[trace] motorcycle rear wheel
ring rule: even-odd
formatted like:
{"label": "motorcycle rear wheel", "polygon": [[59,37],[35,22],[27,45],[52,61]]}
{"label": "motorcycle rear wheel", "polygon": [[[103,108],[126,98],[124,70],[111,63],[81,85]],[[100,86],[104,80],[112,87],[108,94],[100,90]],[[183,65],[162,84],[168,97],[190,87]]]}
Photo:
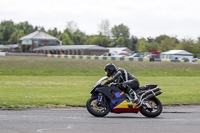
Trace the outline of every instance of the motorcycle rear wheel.
{"label": "motorcycle rear wheel", "polygon": [[148,108],[145,106],[143,106],[140,111],[141,113],[142,114],[147,117],[153,118],[158,116],[162,113],[162,109],[163,109],[162,105],[159,99],[155,97],[152,98],[146,101],[151,107],[152,108]]}
{"label": "motorcycle rear wheel", "polygon": [[98,101],[97,100],[98,98],[94,96],[93,96],[89,98],[86,104],[87,109],[89,112],[91,114],[97,117],[103,117],[107,115],[110,111],[110,107],[108,102],[106,100],[104,101],[106,106],[104,108],[102,105],[98,105]]}

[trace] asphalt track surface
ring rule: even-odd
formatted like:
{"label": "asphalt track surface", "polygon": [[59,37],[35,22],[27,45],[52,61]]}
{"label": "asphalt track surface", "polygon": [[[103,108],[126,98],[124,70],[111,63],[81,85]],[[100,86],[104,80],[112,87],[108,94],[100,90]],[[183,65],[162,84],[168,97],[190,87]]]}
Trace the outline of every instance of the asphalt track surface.
{"label": "asphalt track surface", "polygon": [[0,110],[0,133],[124,133],[128,132],[137,133],[200,133],[200,105],[188,105],[186,106],[182,106],[164,107],[163,112],[159,117],[155,118],[147,118],[143,116],[139,112],[138,114],[130,113],[118,114],[110,113],[105,117],[101,118],[93,117],[88,113],[86,108],[81,108],[59,109],[35,109],[13,110]]}

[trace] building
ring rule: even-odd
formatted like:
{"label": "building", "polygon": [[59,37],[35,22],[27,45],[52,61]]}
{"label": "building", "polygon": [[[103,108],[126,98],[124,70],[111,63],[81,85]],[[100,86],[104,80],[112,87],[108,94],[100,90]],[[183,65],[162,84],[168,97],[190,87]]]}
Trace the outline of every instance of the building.
{"label": "building", "polygon": [[33,49],[38,47],[45,46],[55,46],[60,45],[60,40],[55,37],[52,36],[40,30],[39,30],[37,31],[36,31],[21,38],[20,39],[21,42],[20,45],[21,52],[33,52]]}
{"label": "building", "polygon": [[188,52],[184,50],[169,50],[171,51],[163,52],[161,53],[160,56],[161,59],[165,59],[178,60],[183,60],[187,61],[192,62],[193,56],[193,54]]}
{"label": "building", "polygon": [[119,55],[125,55],[129,56],[132,55],[133,51],[126,47],[109,47],[108,50],[109,48],[109,53],[115,53]]}
{"label": "building", "polygon": [[18,44],[8,44],[10,45],[6,44],[8,45],[3,44],[1,45],[0,46],[0,52],[19,52],[19,49]]}
{"label": "building", "polygon": [[21,42],[20,45],[21,52],[29,52],[40,53],[44,53],[48,54],[48,53],[53,54],[57,54],[74,55],[101,55],[104,53],[109,51],[109,50],[103,47],[95,45],[65,45],[61,46],[61,41],[55,37],[52,36],[39,30],[21,38],[20,39]]}
{"label": "building", "polygon": [[33,49],[33,51],[37,53],[56,54],[74,55],[101,55],[106,52],[109,52],[109,49],[96,45],[64,45],[62,46],[44,46],[36,48]]}

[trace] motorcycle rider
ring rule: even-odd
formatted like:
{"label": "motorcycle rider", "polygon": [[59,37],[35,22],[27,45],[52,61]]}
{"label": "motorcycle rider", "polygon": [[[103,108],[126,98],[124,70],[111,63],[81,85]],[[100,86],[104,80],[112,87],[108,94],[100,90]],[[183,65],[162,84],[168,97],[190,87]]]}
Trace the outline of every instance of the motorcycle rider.
{"label": "motorcycle rider", "polygon": [[134,90],[138,89],[139,87],[139,83],[138,79],[124,69],[122,68],[118,68],[112,63],[108,63],[110,64],[105,65],[105,68],[104,69],[107,76],[110,77],[112,76],[112,79],[107,81],[105,84],[109,84],[113,82],[114,83],[118,83],[119,85],[119,89],[120,89],[126,93],[128,93],[129,96],[135,101],[139,100],[138,99],[136,95]]}

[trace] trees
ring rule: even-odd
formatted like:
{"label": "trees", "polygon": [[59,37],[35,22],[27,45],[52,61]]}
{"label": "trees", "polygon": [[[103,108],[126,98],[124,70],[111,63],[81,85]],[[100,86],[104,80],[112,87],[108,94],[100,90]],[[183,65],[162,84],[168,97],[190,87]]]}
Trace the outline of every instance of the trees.
{"label": "trees", "polygon": [[164,40],[161,41],[159,50],[162,52],[174,49],[176,48],[177,42],[175,38],[167,37],[165,37]]}
{"label": "trees", "polygon": [[12,33],[15,32],[16,28],[15,30],[14,22],[11,20],[7,21],[2,21],[1,23],[1,27],[2,31],[0,32],[2,32],[1,37],[2,35],[1,39],[2,38],[0,41],[0,43],[4,43],[4,44],[8,43],[8,41]]}
{"label": "trees", "polygon": [[156,42],[160,44],[162,40],[163,41],[165,38],[169,38],[169,36],[165,35],[161,35],[157,37],[153,40]]}
{"label": "trees", "polygon": [[2,21],[0,24],[0,43],[4,44],[13,43],[17,43],[18,39],[23,36],[31,33],[35,31],[32,25],[30,25],[27,21],[18,23],[19,24],[13,24],[15,23],[11,20],[7,20],[9,21]]}
{"label": "trees", "polygon": [[110,24],[109,20],[105,19],[106,20],[102,20],[101,24],[99,26],[99,32],[98,30],[99,34],[99,35],[103,35],[109,38],[110,38],[111,34]]}
{"label": "trees", "polygon": [[[86,34],[82,32],[78,29],[73,33],[68,29],[65,29],[64,32],[65,33],[70,37],[68,38],[72,40],[70,41],[72,41],[74,45],[85,45],[86,41],[88,38]],[[61,40],[63,39],[61,38],[60,38]]]}
{"label": "trees", "polygon": [[187,39],[182,39],[178,45],[177,45],[176,49],[186,50],[186,51],[196,54],[200,53],[200,46],[198,42],[197,43],[193,42],[195,41],[191,39],[185,40]]}
{"label": "trees", "polygon": [[109,46],[110,40],[105,36],[101,36],[95,35],[97,36],[91,36],[87,39],[86,44],[91,45],[95,45],[93,44],[98,45],[106,47]]}
{"label": "trees", "polygon": [[18,43],[19,39],[20,38],[24,36],[25,36],[24,31],[22,30],[16,30],[16,31],[12,33],[8,41],[8,43],[13,44]]}
{"label": "trees", "polygon": [[150,50],[159,50],[159,44],[157,42],[153,41],[150,42],[150,43],[144,38],[143,38],[139,40],[138,43],[138,50],[141,52],[148,52]]}
{"label": "trees", "polygon": [[130,34],[129,29],[128,27],[122,24],[118,25],[119,26],[115,25],[111,30],[113,37],[113,38],[117,40],[121,35],[125,40],[129,38]]}
{"label": "trees", "polygon": [[77,31],[78,27],[76,22],[72,20],[73,21],[68,21],[66,27],[67,31],[68,29],[71,33],[75,33],[73,32]]}
{"label": "trees", "polygon": [[86,34],[82,32],[78,29],[74,32],[73,36],[72,40],[73,40],[75,45],[85,45],[87,38],[88,38]]}
{"label": "trees", "polygon": [[16,29],[21,30],[23,30],[25,35],[29,34],[35,31],[35,30],[31,24],[29,24],[26,20],[25,22],[21,22],[18,24],[16,24]]}
{"label": "trees", "polygon": [[[101,24],[99,26],[99,34],[97,35],[86,35],[85,33],[78,29],[77,24],[76,22],[72,21],[67,22],[67,24],[66,28],[63,32],[59,31],[58,30],[57,28],[49,29],[47,33],[60,39],[63,43],[63,45],[99,45],[105,47],[116,47],[114,46],[123,47],[127,47],[135,51],[147,52],[150,50],[157,50],[160,52],[162,52],[175,49],[182,49],[192,53],[195,55],[199,55],[200,53],[200,36],[196,41],[192,39],[185,39],[179,40],[175,37],[171,37],[167,35],[161,35],[157,37],[153,38],[151,37],[138,39],[137,37],[133,35],[130,38],[130,34],[128,26],[124,25],[125,24],[115,25],[110,28],[110,22],[107,20],[102,20]],[[22,37],[33,32],[39,28],[36,26],[34,27],[30,24],[27,21],[16,24],[11,20],[6,20],[8,21],[1,21],[0,26],[0,44],[10,44],[17,43],[18,38]],[[41,30],[45,31],[44,27],[42,27]]]}
{"label": "trees", "polygon": [[159,44],[158,43],[153,41],[154,42],[149,43],[147,47],[148,47],[148,51],[151,50],[158,50],[159,52]]}
{"label": "trees", "polygon": [[185,50],[194,54],[194,57],[196,57],[200,56],[200,36],[197,41],[195,41],[192,39],[182,39],[179,43],[176,48],[177,49]]}
{"label": "trees", "polygon": [[120,47],[124,47],[125,45],[125,40],[121,35],[116,41],[116,46]]}
{"label": "trees", "polygon": [[61,34],[61,32],[56,29],[58,28],[54,28],[53,30],[50,29],[46,32],[49,34],[53,36],[58,38]]}
{"label": "trees", "polygon": [[122,45],[124,46],[128,46],[129,44],[129,37],[130,35],[129,28],[123,24],[117,25],[119,26],[115,25],[111,30],[111,32],[113,36],[114,46],[121,46],[122,44],[122,40],[124,44]]}
{"label": "trees", "polygon": [[13,33],[12,33],[8,41],[8,43],[14,44],[14,42],[15,44],[17,39],[18,41],[19,35],[18,37],[18,32],[16,31]]}
{"label": "trees", "polygon": [[195,58],[196,57],[200,56],[200,38],[199,36],[197,43],[196,44],[196,48],[195,46],[196,50],[196,53],[193,54],[195,54]]}
{"label": "trees", "polygon": [[139,40],[138,43],[138,50],[141,52],[147,52],[148,51],[147,48],[148,43],[145,38],[143,38]]}
{"label": "trees", "polygon": [[134,51],[137,51],[137,46],[138,38],[137,37],[132,35],[130,39],[129,40],[128,46],[127,47]]}
{"label": "trees", "polygon": [[67,33],[63,33],[60,38],[61,41],[62,39],[62,45],[73,45],[74,43],[70,38],[68,34]]}

